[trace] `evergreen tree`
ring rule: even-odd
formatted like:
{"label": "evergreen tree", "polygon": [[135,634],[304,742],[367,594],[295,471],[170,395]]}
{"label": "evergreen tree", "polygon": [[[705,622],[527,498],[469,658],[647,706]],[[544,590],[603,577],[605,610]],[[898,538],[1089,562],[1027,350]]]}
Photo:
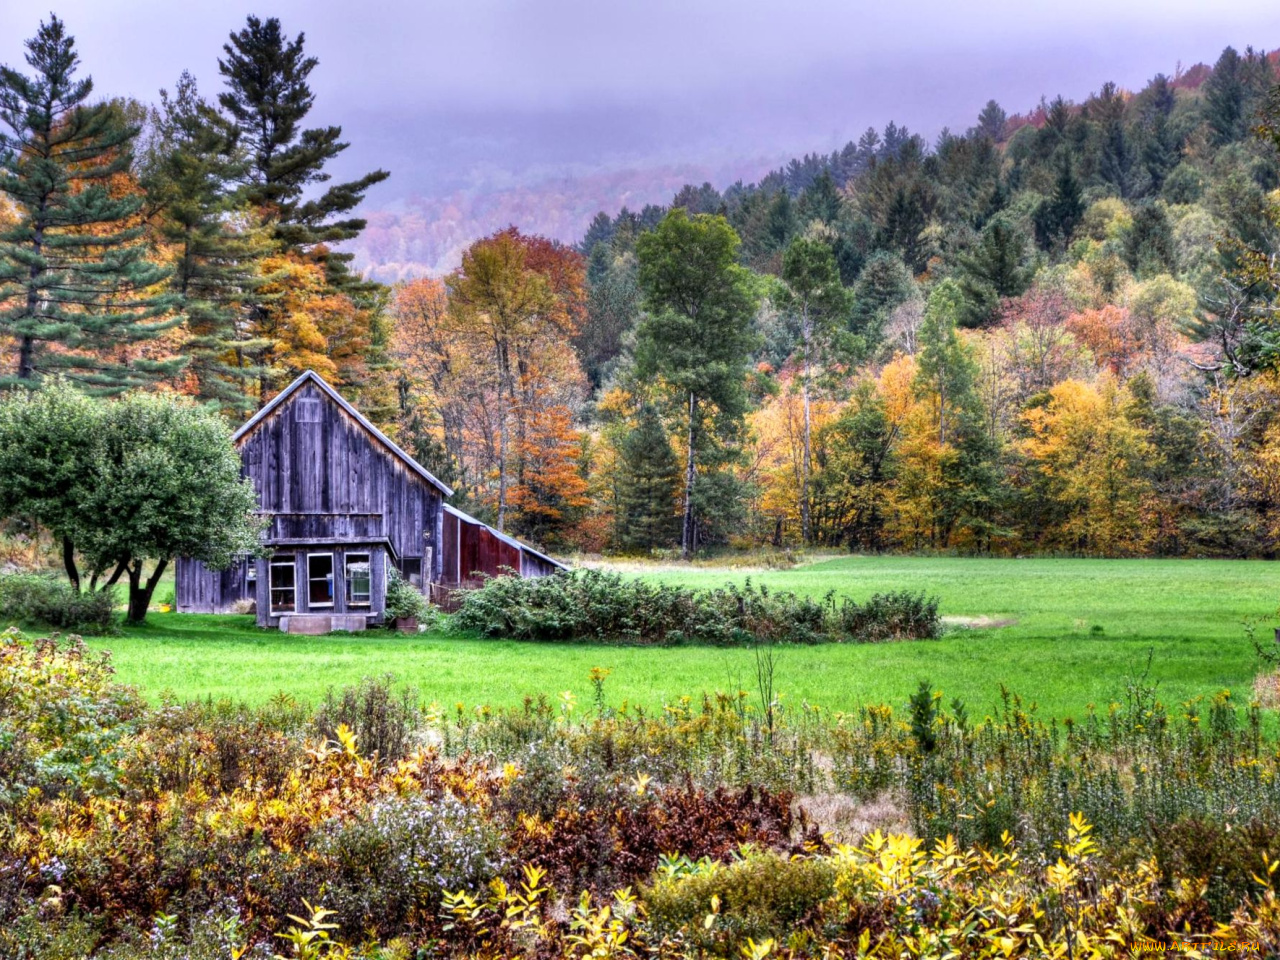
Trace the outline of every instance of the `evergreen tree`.
{"label": "evergreen tree", "polygon": [[606,245],[596,245],[588,264],[588,295],[585,321],[573,337],[573,343],[583,368],[594,389],[604,382],[608,368],[623,351],[623,339],[634,327],[640,312],[636,261],[634,255],[627,253],[615,256]]}
{"label": "evergreen tree", "polygon": [[841,210],[841,198],[833,178],[829,170],[824,170],[802,194],[799,204],[801,223],[806,224],[816,220],[828,225],[835,225],[840,218]]}
{"label": "evergreen tree", "polygon": [[637,332],[637,373],[642,380],[658,378],[666,384],[685,419],[686,454],[682,548],[685,558],[692,556],[698,540],[694,498],[699,464],[717,452],[721,441],[734,439],[740,431],[746,408],[743,371],[756,339],[750,326],[757,305],[749,273],[737,263],[740,238],[723,217],[703,214],[691,217],[681,208],[670,211],[654,231],[642,235],[637,242],[640,286],[648,312]]}
{"label": "evergreen tree", "polygon": [[218,101],[238,127],[238,142],[248,155],[244,197],[272,227],[275,238],[286,251],[308,253],[324,262],[332,284],[345,290],[362,286],[347,270],[352,254],[331,252],[327,245],[353,239],[366,227],[365,219],[346,216],[361,202],[367,190],[390,175],[380,169],[353,181],[330,186],[317,196],[305,197],[306,188],[331,180],[324,166],[346,149],[341,127],[301,128],[314,103],[314,96],[306,80],[319,61],[304,54],[304,33],[290,41],[283,33],[279,19],[249,16],[245,28],[231,35],[218,66],[227,86]]}
{"label": "evergreen tree", "polygon": [[1140,99],[1140,128],[1142,136],[1141,163],[1150,182],[1152,191],[1157,193],[1162,189],[1169,174],[1179,163],[1181,144],[1170,120],[1176,102],[1173,88],[1168,78],[1163,74],[1158,74],[1143,92]]}
{"label": "evergreen tree", "polygon": [[245,410],[253,407],[248,388],[262,373],[251,359],[269,344],[249,337],[248,319],[262,281],[255,268],[268,247],[265,235],[254,226],[252,213],[240,210],[233,183],[243,172],[244,163],[234,146],[235,130],[199,96],[195,80],[184,71],[172,97],[162,90],[160,107],[155,113],[156,141],[144,180],[158,237],[172,252],[174,267],[168,286],[179,297],[189,336],[184,345],[197,397],[215,402],[226,409]]}
{"label": "evergreen tree", "polygon": [[652,405],[645,405],[638,414],[635,423],[620,444],[620,474],[618,499],[617,542],[626,549],[648,550],[672,545],[678,535],[679,518],[676,510],[679,479],[679,464],[657,411]]}
{"label": "evergreen tree", "polygon": [[765,251],[772,253],[783,249],[797,230],[797,221],[795,207],[788,192],[784,189],[775,194],[769,205],[765,222]]}
{"label": "evergreen tree", "polygon": [[1233,47],[1228,46],[1223,51],[1215,65],[1212,73],[1204,85],[1204,96],[1205,116],[1209,126],[1211,141],[1216,145],[1223,145],[1243,139],[1247,131],[1245,111],[1246,91],[1245,67],[1241,57]]}
{"label": "evergreen tree", "polygon": [[1159,274],[1177,274],[1176,251],[1172,227],[1163,201],[1143,203],[1134,210],[1132,225],[1129,229],[1125,244],[1125,256],[1130,269],[1140,280]]}
{"label": "evergreen tree", "polygon": [[16,209],[18,222],[0,231],[0,334],[12,339],[17,349],[16,380],[29,382],[51,371],[65,370],[89,388],[110,393],[176,372],[182,361],[158,362],[129,356],[128,347],[151,340],[182,321],[173,312],[175,297],[152,292],[166,277],[166,271],[150,259],[139,214],[143,197],[127,183],[138,128],[126,122],[118,105],[87,103],[93,89],[91,78],[75,79],[78,60],[73,40],[58,17],[52,17],[27,44],[26,62],[36,72],[30,77],[8,66],[0,67],[0,121],[9,131],[0,134],[0,190]]}
{"label": "evergreen tree", "polygon": [[1136,152],[1131,143],[1124,124],[1125,104],[1114,82],[1104,83],[1099,95],[1090,102],[1090,117],[1097,123],[1098,149],[1097,172],[1103,182],[1110,186],[1122,198],[1129,198],[1139,186]]}
{"label": "evergreen tree", "polygon": [[1061,248],[1068,243],[1084,212],[1085,206],[1082,198],[1080,185],[1074,173],[1070,152],[1064,149],[1059,152],[1057,176],[1052,194],[1040,203],[1033,216],[1037,241],[1043,249]]}
{"label": "evergreen tree", "polygon": [[1007,114],[996,101],[993,99],[988,101],[979,115],[976,131],[979,135],[987,137],[994,143],[999,143],[1003,138],[1003,133],[1007,120]]}
{"label": "evergreen tree", "polygon": [[959,258],[959,285],[967,304],[961,322],[965,327],[982,327],[996,320],[1000,299],[1020,295],[1030,286],[1035,267],[1028,263],[1026,238],[1004,215],[996,215],[984,228],[978,245],[972,252]]}
{"label": "evergreen tree", "polygon": [[900,257],[882,250],[868,260],[853,288],[853,302],[850,315],[850,331],[863,339],[868,349],[874,349],[881,340],[885,324],[894,309],[911,298],[915,288],[915,283],[910,271]]}

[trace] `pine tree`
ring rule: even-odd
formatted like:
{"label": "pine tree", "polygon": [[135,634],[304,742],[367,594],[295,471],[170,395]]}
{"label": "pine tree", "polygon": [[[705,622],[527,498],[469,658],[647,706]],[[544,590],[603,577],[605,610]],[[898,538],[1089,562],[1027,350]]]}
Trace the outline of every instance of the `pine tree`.
{"label": "pine tree", "polygon": [[1162,188],[1169,174],[1179,162],[1181,145],[1170,121],[1176,101],[1173,88],[1165,74],[1158,74],[1142,93],[1140,108],[1140,128],[1142,132],[1141,162],[1150,181],[1152,192],[1158,193]]}
{"label": "pine tree", "polygon": [[1161,201],[1143,203],[1134,210],[1133,221],[1125,241],[1125,256],[1130,269],[1140,280],[1159,274],[1176,274],[1176,249],[1172,226],[1169,220],[1165,204]]}
{"label": "pine tree", "polygon": [[868,349],[874,349],[880,342],[885,324],[894,309],[911,298],[915,288],[914,280],[909,269],[897,255],[884,251],[871,256],[853,287],[853,304],[850,319],[850,331],[863,338]]}
{"label": "pine tree", "polygon": [[1065,246],[1084,213],[1085,206],[1082,198],[1080,185],[1075,175],[1069,150],[1064,149],[1059,152],[1058,171],[1053,193],[1038,205],[1033,217],[1037,241],[1043,249]]}
{"label": "pine tree", "polygon": [[978,134],[988,137],[994,144],[1002,141],[1004,128],[1007,122],[1007,114],[997,101],[993,99],[988,101],[979,115],[977,129]]}
{"label": "pine tree", "polygon": [[835,225],[840,218],[841,208],[841,198],[835,182],[829,170],[824,170],[802,194],[799,204],[801,223],[806,224],[816,220],[828,225]]}
{"label": "pine tree", "polygon": [[960,273],[958,281],[967,303],[961,322],[965,327],[982,327],[994,321],[1001,298],[1020,296],[1028,288],[1035,268],[1027,262],[1026,238],[1004,215],[997,215],[984,227],[979,244],[972,252],[959,258]]}
{"label": "pine tree", "polygon": [[18,222],[0,232],[0,332],[17,344],[16,375],[0,382],[31,381],[51,371],[66,370],[88,388],[109,394],[176,372],[182,359],[164,362],[131,357],[128,347],[151,340],[182,321],[174,312],[175,297],[152,292],[168,273],[150,259],[139,214],[143,201],[129,179],[137,127],[126,122],[118,104],[87,104],[93,89],[91,78],[75,79],[78,60],[73,40],[58,17],[52,17],[27,44],[26,62],[36,73],[29,77],[10,67],[0,67],[0,121],[9,131],[0,135],[0,188],[16,209]]}
{"label": "pine tree", "polygon": [[304,54],[304,33],[290,41],[283,33],[279,19],[249,16],[245,28],[231,35],[218,66],[228,86],[218,100],[239,129],[239,145],[247,151],[249,164],[244,191],[245,199],[262,213],[285,252],[307,253],[324,263],[331,283],[342,290],[362,287],[348,269],[352,254],[331,252],[327,245],[353,239],[367,226],[364,219],[346,216],[361,202],[368,189],[390,176],[380,169],[356,180],[327,187],[319,196],[304,197],[307,188],[330,180],[323,167],[350,146],[341,141],[342,127],[300,128],[316,99],[306,80],[319,61]]}
{"label": "pine tree", "polygon": [[154,118],[157,139],[144,181],[154,211],[152,217],[159,240],[171,250],[174,266],[168,287],[179,297],[189,336],[184,345],[196,396],[231,410],[246,410],[254,406],[248,390],[263,372],[250,358],[261,355],[269,342],[249,337],[248,321],[252,308],[260,303],[261,278],[256,269],[269,244],[250,212],[241,210],[233,183],[244,171],[244,161],[234,147],[235,130],[200,97],[195,80],[184,71],[171,98],[165,90]]}
{"label": "pine tree", "polygon": [[1228,45],[1223,51],[1215,65],[1212,73],[1204,85],[1205,114],[1209,125],[1212,142],[1216,145],[1223,145],[1242,139],[1246,132],[1245,104],[1246,90],[1244,63],[1236,50]]}

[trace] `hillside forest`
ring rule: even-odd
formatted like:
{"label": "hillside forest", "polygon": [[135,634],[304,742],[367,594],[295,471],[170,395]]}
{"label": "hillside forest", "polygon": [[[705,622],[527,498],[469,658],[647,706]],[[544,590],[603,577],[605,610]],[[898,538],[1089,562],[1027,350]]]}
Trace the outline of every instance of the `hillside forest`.
{"label": "hillside forest", "polygon": [[1105,82],[1081,104],[1058,97],[1013,116],[991,99],[969,129],[926,139],[893,122],[832,154],[803,156],[752,184],[684,186],[666,206],[599,214],[573,247],[509,228],[471,243],[454,272],[384,287],[357,274],[344,247],[366,227],[357,210],[387,171],[335,184],[326,168],[347,146],[340,127],[308,127],[316,60],[278,20],[253,17],[227,38],[212,82],[184,74],[152,104],[97,94],[65,24],[53,16],[28,43],[26,65],[0,69],[0,386],[22,390],[59,376],[100,397],[135,391],[176,391],[242,421],[306,368],[317,371],[455,492],[455,503],[507,531],[560,551],[660,554],[757,545],[1022,554],[1274,556],[1280,543],[1280,264],[1280,89],[1274,55],[1237,49],[1131,92]]}

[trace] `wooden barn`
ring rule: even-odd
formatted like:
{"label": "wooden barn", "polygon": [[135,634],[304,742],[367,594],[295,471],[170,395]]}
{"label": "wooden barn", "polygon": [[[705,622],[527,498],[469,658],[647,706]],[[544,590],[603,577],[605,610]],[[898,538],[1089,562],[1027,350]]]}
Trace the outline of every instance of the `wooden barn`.
{"label": "wooden barn", "polygon": [[444,503],[452,492],[361,415],[323,379],[310,370],[299,377],[237,431],[233,439],[242,457],[243,471],[256,487],[262,515],[269,521],[264,536],[270,556],[244,559],[222,572],[185,557],[176,563],[176,605],[180,612],[223,613],[253,604],[259,625],[306,632],[364,628],[367,623],[382,621],[389,565],[425,593],[443,597],[451,588],[476,582],[484,576],[517,570],[522,576],[544,576],[565,568],[560,562]]}

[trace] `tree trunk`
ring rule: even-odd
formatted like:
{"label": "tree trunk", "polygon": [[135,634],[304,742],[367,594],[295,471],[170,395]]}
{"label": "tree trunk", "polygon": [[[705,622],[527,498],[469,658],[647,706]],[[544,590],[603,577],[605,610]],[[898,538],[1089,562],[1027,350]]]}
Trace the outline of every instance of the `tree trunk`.
{"label": "tree trunk", "polygon": [[[26,314],[28,318],[35,319],[38,303],[36,282],[40,274],[44,234],[43,216],[46,208],[47,198],[42,198],[38,207],[37,222],[33,231],[32,242],[34,257],[28,269],[29,284],[27,288],[26,305]],[[18,378],[25,380],[34,379],[34,338],[28,335],[23,335],[20,340],[18,371]],[[79,580],[78,575],[73,578],[73,583],[79,590]]]}
{"label": "tree trunk", "polygon": [[148,609],[155,589],[167,565],[167,560],[158,561],[150,577],[144,582],[142,578],[143,568],[143,560],[135,560],[128,566],[129,584],[129,595],[126,622],[135,625],[145,622]]}
{"label": "tree trunk", "polygon": [[689,397],[689,417],[687,439],[687,458],[682,537],[682,557],[686,560],[691,559],[695,546],[694,540],[695,536],[693,506],[693,496],[696,473],[695,448],[695,429],[697,402],[694,394],[691,390]]}
{"label": "tree trunk", "polygon": [[499,448],[498,453],[499,485],[498,508],[496,528],[499,532],[504,532],[507,498],[508,479],[507,474],[507,452],[509,441],[509,409],[514,400],[514,386],[511,382],[509,356],[505,343],[499,342],[497,346],[497,359],[499,367],[499,383],[498,387],[499,405]]}
{"label": "tree trunk", "polygon": [[78,593],[81,589],[81,581],[74,554],[74,545],[69,537],[64,535],[62,539],[62,557],[65,570],[72,588]]}
{"label": "tree trunk", "polygon": [[809,492],[809,481],[811,473],[811,433],[810,382],[811,365],[810,346],[811,332],[807,304],[803,311],[802,328],[804,359],[802,379],[803,413],[803,456],[800,498],[802,537],[803,544],[808,545],[811,541],[811,526]]}

